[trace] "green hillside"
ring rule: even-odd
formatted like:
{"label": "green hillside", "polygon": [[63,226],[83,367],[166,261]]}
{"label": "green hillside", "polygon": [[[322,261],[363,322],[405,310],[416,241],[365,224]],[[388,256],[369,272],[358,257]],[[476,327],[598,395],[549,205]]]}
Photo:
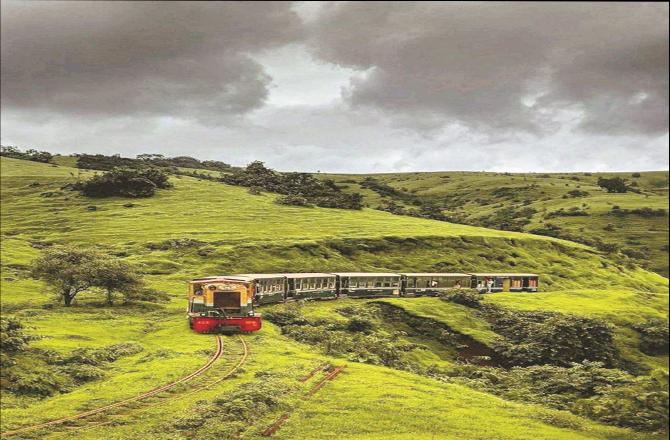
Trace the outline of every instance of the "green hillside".
{"label": "green hillside", "polygon": [[[319,175],[335,180],[345,190],[364,194],[367,205],[374,208],[386,206],[392,200],[399,205],[411,208],[414,200],[439,206],[446,215],[458,222],[501,229],[518,228],[524,231],[534,231],[591,244],[615,245],[617,251],[627,255],[640,265],[668,277],[668,172],[616,173],[583,173],[525,174],[470,172],[434,172],[363,175]],[[636,192],[609,194],[597,185],[598,177],[622,177]],[[361,185],[366,177],[371,177],[396,191],[385,195]],[[650,216],[633,211],[646,208],[665,211],[665,215]]]}
{"label": "green hillside", "polygon": [[[359,211],[281,206],[274,203],[275,194],[251,195],[246,189],[188,177],[172,177],[173,188],[146,199],[88,199],[62,186],[93,174],[68,167],[1,158],[2,316],[19,318],[29,334],[38,336],[28,351],[10,359],[12,369],[21,369],[26,388],[43,386],[56,391],[42,396],[3,391],[2,432],[72,414],[131,397],[186,375],[207,362],[215,348],[214,336],[193,334],[185,325],[185,281],[198,276],[228,273],[289,271],[384,270],[394,271],[503,270],[540,273],[542,293],[535,295],[491,295],[483,303],[514,311],[546,310],[602,319],[613,326],[614,343],[619,354],[618,365],[642,380],[668,370],[668,357],[642,353],[638,323],[668,318],[668,280],[638,266],[629,257],[604,253],[586,245],[548,237],[396,215],[372,209]],[[482,312],[436,298],[308,303],[299,309],[310,325],[292,330],[266,319],[262,331],[243,337],[250,349],[249,359],[232,376],[198,392],[186,385],[171,390],[168,400],[135,405],[86,421],[24,434],[52,438],[265,438],[260,434],[285,413],[289,417],[274,436],[282,439],[363,438],[544,439],[567,438],[603,439],[664,438],[663,432],[637,431],[622,423],[608,423],[546,405],[495,393],[476,384],[449,378],[445,371],[461,365],[460,347],[415,329],[416,319],[431,326],[449,328],[452,334],[488,349],[500,335]],[[168,292],[170,300],[164,303],[138,302],[105,306],[101,295],[93,291],[81,294],[70,309],[57,304],[47,285],[30,277],[28,266],[44,249],[62,244],[93,246],[138,266],[149,286]],[[109,350],[116,344],[125,344],[123,355],[97,366],[97,378],[72,385],[53,375],[48,359],[69,357],[79,349]],[[343,335],[343,344],[355,341],[377,344],[397,356],[393,363],[332,351],[304,336],[311,331]],[[202,383],[216,382],[238,361],[242,348],[237,337],[224,337],[224,358],[203,376]],[[352,321],[346,307],[370,317],[376,330],[368,335],[356,335],[340,328]],[[347,368],[310,397],[309,391],[322,378],[321,373],[303,382],[306,375],[323,363]],[[667,208],[667,186],[640,198]],[[429,182],[416,181],[417,193],[430,193]],[[644,188],[662,178],[643,174]],[[269,318],[284,306],[262,308]],[[658,232],[658,248],[667,234],[667,225]],[[574,181],[552,177],[556,186]],[[467,175],[454,174],[465,188]]]}

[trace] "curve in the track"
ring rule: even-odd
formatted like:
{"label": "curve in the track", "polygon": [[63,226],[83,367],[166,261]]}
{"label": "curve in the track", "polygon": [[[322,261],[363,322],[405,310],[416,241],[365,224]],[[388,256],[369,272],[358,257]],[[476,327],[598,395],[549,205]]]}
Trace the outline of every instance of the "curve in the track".
{"label": "curve in the track", "polygon": [[[144,393],[119,401],[70,416],[57,419],[46,422],[28,426],[14,430],[0,433],[0,436],[9,436],[25,432],[65,423],[71,421],[82,419],[93,415],[102,413],[111,409],[123,406],[130,403],[143,400],[162,392],[173,388],[179,384],[187,382],[199,376],[211,368],[214,363],[220,358],[223,348],[221,337],[216,335],[217,346],[215,354],[209,359],[207,363],[193,372],[173,382],[161,386]],[[243,340],[245,351],[244,359],[246,359],[247,351],[246,345]]]}

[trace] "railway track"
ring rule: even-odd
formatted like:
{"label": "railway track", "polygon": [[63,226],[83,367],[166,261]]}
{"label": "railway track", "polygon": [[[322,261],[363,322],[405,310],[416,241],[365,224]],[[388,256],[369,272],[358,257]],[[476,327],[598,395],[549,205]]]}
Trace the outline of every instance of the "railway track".
{"label": "railway track", "polygon": [[[223,353],[223,345],[221,337],[217,334],[216,339],[217,346],[214,355],[201,367],[189,374],[175,381],[163,385],[138,395],[73,415],[0,433],[0,437],[8,437],[23,433],[65,424],[66,423],[85,419],[95,415],[106,413],[114,409],[124,407],[136,402],[140,402],[163,393],[171,390],[181,384],[189,382],[205,373],[220,359]],[[162,405],[168,401],[177,398],[181,398],[199,391],[210,388],[230,377],[246,362],[249,352],[247,344],[241,336],[238,336],[242,346],[243,351],[239,360],[233,367],[221,376],[216,378],[215,380],[199,386],[185,393],[169,396],[142,408],[138,409],[139,410]],[[98,422],[89,427],[99,426],[111,422]]]}

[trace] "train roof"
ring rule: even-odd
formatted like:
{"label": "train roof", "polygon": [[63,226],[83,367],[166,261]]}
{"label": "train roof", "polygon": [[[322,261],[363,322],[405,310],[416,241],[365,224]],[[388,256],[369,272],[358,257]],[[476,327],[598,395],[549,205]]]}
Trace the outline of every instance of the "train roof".
{"label": "train roof", "polygon": [[417,277],[437,276],[438,277],[470,277],[471,275],[472,274],[464,273],[401,273],[401,275]]}
{"label": "train roof", "polygon": [[236,276],[240,276],[247,277],[253,279],[262,279],[285,278],[300,278],[323,277],[335,277],[334,273],[276,273],[272,274],[241,274]]}
{"label": "train roof", "polygon": [[248,277],[240,275],[224,275],[220,276],[216,276],[196,278],[189,281],[192,282],[207,282],[224,281],[228,280],[237,281],[250,281],[253,279]]}
{"label": "train roof", "polygon": [[236,277],[242,277],[250,279],[263,279],[282,278],[286,276],[286,274],[281,273],[259,274],[261,273],[252,274],[238,274],[233,276]]}
{"label": "train roof", "polygon": [[400,273],[377,273],[355,272],[342,272],[338,273],[336,272],[332,273],[339,276],[348,277],[400,277]]}
{"label": "train roof", "polygon": [[303,278],[322,277],[335,277],[335,273],[285,273],[287,274],[283,274],[288,278]]}
{"label": "train roof", "polygon": [[501,277],[536,277],[540,276],[538,274],[530,273],[471,273],[471,275],[478,276]]}

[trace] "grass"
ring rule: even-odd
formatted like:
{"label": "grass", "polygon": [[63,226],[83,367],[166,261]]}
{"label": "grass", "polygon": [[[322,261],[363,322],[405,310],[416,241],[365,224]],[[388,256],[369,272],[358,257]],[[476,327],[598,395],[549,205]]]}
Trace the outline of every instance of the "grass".
{"label": "grass", "polygon": [[[623,209],[651,208],[668,210],[668,172],[641,172],[639,177],[633,177],[632,173],[581,173],[526,174],[457,172],[410,173],[377,174],[371,176],[405,194],[443,207],[446,213],[462,222],[478,225],[485,225],[489,216],[502,209],[510,207],[521,208],[530,207],[537,211],[523,229],[529,231],[550,223],[560,227],[564,236],[577,237],[592,241],[597,240],[617,244],[623,248],[642,252],[645,256],[635,256],[637,260],[653,270],[667,277],[668,273],[668,228],[667,216],[646,218],[636,215],[621,217],[612,215],[612,207],[619,206]],[[364,195],[367,206],[378,207],[384,198],[373,191],[359,186],[366,175],[318,175],[324,178],[332,178],[348,191],[359,192]],[[598,178],[618,176],[627,180],[629,184],[635,183],[640,193],[610,194],[603,191],[596,183]],[[585,211],[590,215],[578,217],[547,217],[547,213],[562,209],[577,208]],[[567,193],[574,190],[589,192],[585,197],[570,198]],[[508,194],[495,193],[502,188],[509,188]],[[395,198],[398,204],[407,205],[401,199]]]}
{"label": "grass", "polygon": [[[185,281],[196,276],[240,272],[367,270],[441,271],[446,269],[535,271],[541,274],[544,293],[529,295],[493,295],[486,300],[517,310],[546,309],[603,316],[618,327],[618,341],[631,359],[667,369],[667,358],[644,357],[637,349],[637,334],[630,325],[647,318],[667,316],[667,279],[597,252],[587,246],[531,235],[392,215],[370,209],[355,211],[280,206],[273,203],[274,195],[251,196],[245,189],[187,177],[173,179],[175,187],[149,199],[87,199],[60,187],[76,180],[79,172],[60,159],[58,166],[1,158],[2,316],[18,316],[33,334],[41,336],[31,347],[65,353],[79,347],[101,347],[120,342],[138,342],[145,350],[107,365],[105,380],[94,381],[46,399],[2,398],[2,430],[31,421],[52,419],[140,393],[192,371],[204,363],[213,350],[213,338],[192,334],[184,322]],[[538,406],[513,403],[462,387],[386,368],[350,362],[344,374],[311,399],[303,399],[301,392],[286,397],[295,410],[277,438],[341,438],[613,438],[636,438],[635,432],[606,426]],[[149,286],[169,292],[171,300],[166,304],[101,306],[101,297],[93,291],[82,294],[71,309],[56,304],[46,285],[29,277],[27,267],[43,248],[55,244],[92,245],[117,254],[140,267]],[[260,333],[246,337],[251,346],[251,359],[236,377],[200,394],[174,400],[168,405],[120,414],[112,425],[77,431],[77,438],[176,438],[171,423],[177,417],[198,410],[197,400],[208,400],[259,379],[258,374],[271,371],[292,383],[320,362],[344,363],[283,337],[277,328],[268,323]],[[494,336],[485,321],[464,307],[429,298],[381,300],[404,308],[408,313],[433,319],[487,344]],[[311,317],[333,320],[344,319],[336,310],[347,302],[308,303],[303,310]],[[419,340],[427,349],[413,354],[420,363],[454,362],[430,340]],[[269,413],[252,424],[244,438],[254,438],[280,414]],[[239,350],[234,339],[227,339],[226,351],[232,359]],[[51,438],[67,438],[72,432],[52,433]],[[165,242],[180,239],[198,240],[189,244]]]}

